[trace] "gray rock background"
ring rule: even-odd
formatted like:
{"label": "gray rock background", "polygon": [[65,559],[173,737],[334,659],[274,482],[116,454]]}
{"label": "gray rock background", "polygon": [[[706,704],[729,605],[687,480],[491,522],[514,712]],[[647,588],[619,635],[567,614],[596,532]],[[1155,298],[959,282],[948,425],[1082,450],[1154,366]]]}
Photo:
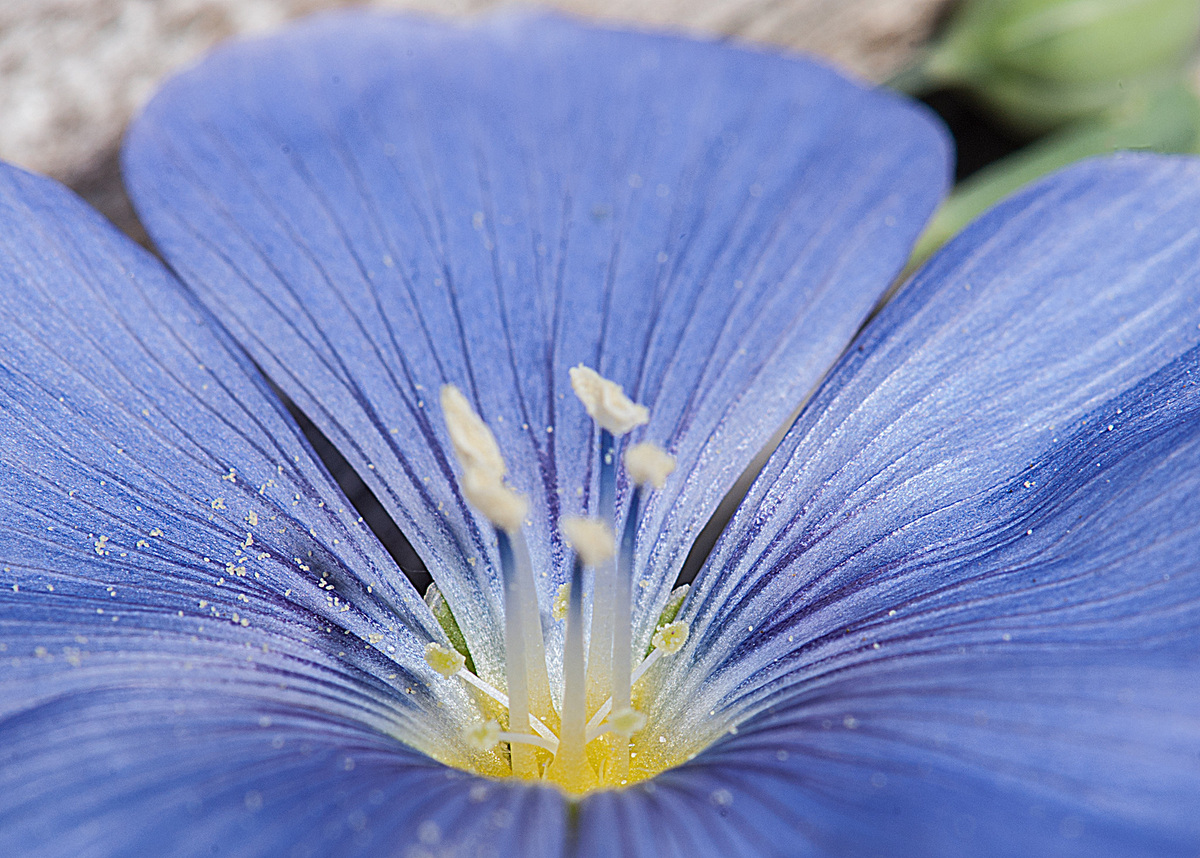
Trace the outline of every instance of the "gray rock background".
{"label": "gray rock background", "polygon": [[[116,156],[124,126],[166,75],[198,58],[215,43],[230,37],[268,32],[303,14],[350,5],[342,0],[0,0],[0,158],[65,181],[130,234],[143,238],[121,186]],[[904,65],[929,33],[950,0],[558,0],[540,5],[593,19],[707,34],[719,34],[821,54],[868,79],[881,80]],[[442,15],[468,15],[511,4],[503,0],[379,0],[361,5]]]}

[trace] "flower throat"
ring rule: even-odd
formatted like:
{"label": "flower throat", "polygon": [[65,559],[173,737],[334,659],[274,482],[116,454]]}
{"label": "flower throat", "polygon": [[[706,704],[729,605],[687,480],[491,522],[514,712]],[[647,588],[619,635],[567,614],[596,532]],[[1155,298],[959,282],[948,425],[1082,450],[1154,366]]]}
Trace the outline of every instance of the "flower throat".
{"label": "flower throat", "polygon": [[[466,500],[495,526],[503,584],[506,690],[497,689],[475,674],[464,636],[435,586],[426,597],[448,640],[427,644],[425,659],[444,678],[468,684],[478,707],[462,737],[473,754],[472,770],[486,774],[545,780],[574,795],[599,787],[617,787],[649,776],[681,760],[665,760],[657,743],[643,736],[646,718],[635,704],[650,694],[642,677],[659,659],[677,652],[687,640],[688,626],[675,620],[687,589],[677,589],[660,617],[649,650],[635,661],[632,645],[631,587],[638,521],[644,493],[662,487],[675,465],[673,458],[649,441],[630,445],[620,459],[632,486],[629,511],[619,543],[614,535],[613,514],[618,463],[614,441],[649,420],[648,409],[632,402],[619,386],[582,365],[570,370],[571,386],[599,428],[601,518],[563,518],[560,529],[575,555],[569,580],[557,591],[552,612],[555,622],[564,622],[561,689],[551,689],[534,573],[522,531],[529,502],[505,483],[507,470],[494,435],[456,387],[448,385],[441,390],[441,404],[455,457],[461,467],[460,486]],[[592,569],[590,629],[584,628],[584,569]]]}

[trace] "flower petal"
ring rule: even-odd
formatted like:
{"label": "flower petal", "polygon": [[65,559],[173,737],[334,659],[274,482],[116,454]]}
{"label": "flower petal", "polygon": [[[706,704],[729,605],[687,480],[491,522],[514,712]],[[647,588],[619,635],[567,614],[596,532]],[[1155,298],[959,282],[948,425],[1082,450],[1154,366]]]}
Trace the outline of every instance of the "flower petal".
{"label": "flower petal", "polygon": [[531,546],[545,610],[568,571],[556,519],[594,505],[597,478],[593,428],[567,388],[567,369],[581,361],[613,378],[653,410],[645,435],[667,444],[681,461],[675,484],[650,505],[640,550],[651,570],[637,602],[644,640],[695,535],[744,467],[830,364],[895,273],[946,181],[946,144],[930,119],[885,93],[865,90],[814,64],[714,43],[591,29],[558,19],[507,15],[459,25],[359,14],[316,19],[277,38],[229,47],[166,86],[131,132],[124,157],[133,197],[157,245],[276,382],[339,447],[414,543],[458,616],[483,674],[500,676],[501,626],[493,540],[461,500],[433,396],[445,381],[461,386],[497,434],[517,488],[532,494]]}
{"label": "flower petal", "polygon": [[0,721],[0,854],[68,858],[120,856],[350,856],[453,854],[560,856],[565,839],[566,802],[558,791],[510,782],[494,782],[448,768],[359,723],[314,713],[312,707],[278,703],[265,715],[259,703],[224,694],[215,686],[158,691],[109,691],[49,700],[34,712]]}
{"label": "flower petal", "polygon": [[800,418],[734,521],[684,609],[694,628],[686,649],[668,665],[666,700],[695,699],[697,711],[720,709],[734,722],[799,681],[851,662],[935,649],[1122,643],[1197,634],[1200,526],[1193,512],[1200,501],[1200,350],[1200,165],[1194,160],[1131,156],[1074,167],[1004,204],[970,228],[911,283],[864,334]]}
{"label": "flower petal", "polygon": [[164,269],[61,186],[4,166],[0,171],[0,552],[0,716],[19,723],[43,706],[106,689],[154,689],[163,699],[186,687],[211,689],[215,700],[241,696],[268,707],[282,701],[325,712],[453,759],[462,741],[447,711],[466,697],[424,664],[423,645],[443,634],[417,594],[342,497],[284,408],[246,358]]}
{"label": "flower petal", "polygon": [[1194,799],[1200,790],[1200,685],[1178,680],[1200,669],[1194,653],[1161,652],[1116,658],[1087,653],[1068,655],[934,655],[852,667],[797,690],[688,763],[627,790],[588,797],[580,804],[578,841],[587,856],[839,856],[1191,856],[1200,837]]}

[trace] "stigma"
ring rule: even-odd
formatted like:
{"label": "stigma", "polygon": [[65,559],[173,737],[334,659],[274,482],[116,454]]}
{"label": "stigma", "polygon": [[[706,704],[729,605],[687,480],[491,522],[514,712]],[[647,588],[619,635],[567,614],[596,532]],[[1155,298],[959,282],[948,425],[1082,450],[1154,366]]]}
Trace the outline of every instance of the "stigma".
{"label": "stigma", "polygon": [[[464,683],[475,709],[458,714],[464,742],[477,773],[546,781],[575,796],[599,788],[615,788],[649,777],[677,761],[663,760],[643,734],[647,722],[642,710],[654,695],[646,674],[657,661],[678,652],[688,637],[687,625],[675,620],[687,588],[675,592],[658,622],[648,651],[633,652],[631,595],[638,527],[644,494],[662,488],[675,466],[674,458],[649,440],[624,446],[624,456],[616,456],[622,437],[649,421],[649,409],[632,401],[618,384],[581,365],[570,370],[571,387],[595,424],[600,455],[598,516],[563,518],[558,524],[573,557],[568,576],[546,608],[551,622],[562,624],[561,652],[548,653],[538,592],[523,531],[529,507],[527,498],[507,484],[508,469],[494,435],[460,390],[449,384],[440,391],[441,406],[459,472],[461,495],[494,527],[503,587],[504,688],[493,687],[474,672],[472,655],[444,600],[433,586],[426,598],[447,637],[427,643],[424,658],[442,681]],[[630,487],[629,510],[620,535],[615,534],[614,501],[618,470],[623,467]]]}

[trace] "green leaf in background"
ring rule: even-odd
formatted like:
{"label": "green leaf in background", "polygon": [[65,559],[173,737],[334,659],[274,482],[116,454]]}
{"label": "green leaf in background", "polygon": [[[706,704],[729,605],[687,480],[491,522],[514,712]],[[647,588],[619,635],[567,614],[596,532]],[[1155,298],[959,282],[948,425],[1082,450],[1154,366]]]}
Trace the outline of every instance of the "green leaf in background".
{"label": "green leaf in background", "polygon": [[922,261],[988,207],[1032,180],[1075,161],[1120,150],[1141,149],[1165,152],[1194,152],[1200,135],[1200,100],[1188,86],[1180,83],[1155,93],[1142,93],[1132,96],[1097,119],[1062,130],[993,163],[961,183],[940,209],[919,241],[910,260],[910,268]]}
{"label": "green leaf in background", "polygon": [[1003,121],[1023,133],[1038,134],[1099,113],[1134,94],[1160,88],[1176,78],[1200,35],[1200,3],[1195,0],[967,0],[920,63],[892,84],[913,93],[940,87],[964,88]]}

